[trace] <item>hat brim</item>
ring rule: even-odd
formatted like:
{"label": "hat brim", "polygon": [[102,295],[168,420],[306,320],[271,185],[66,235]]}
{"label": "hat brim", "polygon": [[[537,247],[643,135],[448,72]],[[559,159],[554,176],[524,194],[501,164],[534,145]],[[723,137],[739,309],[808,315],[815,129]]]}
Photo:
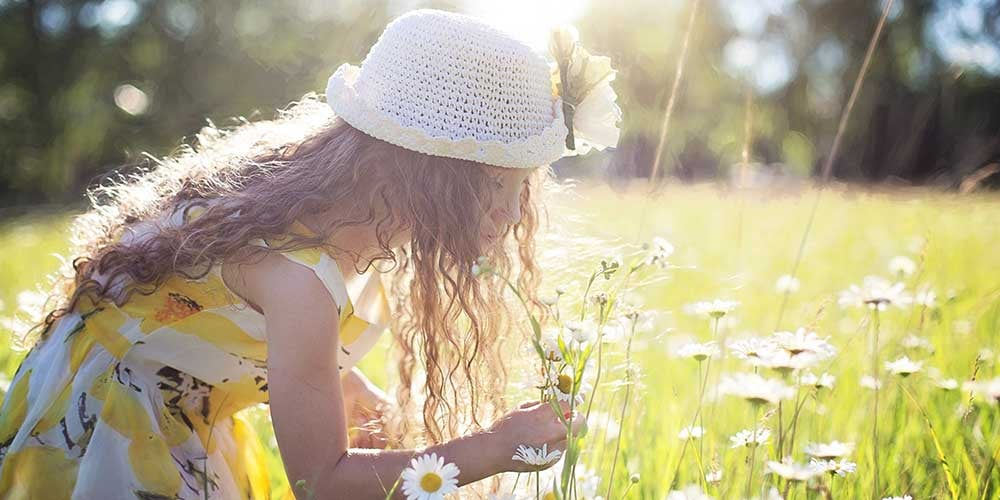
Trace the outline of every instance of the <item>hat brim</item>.
{"label": "hat brim", "polygon": [[508,168],[534,168],[549,164],[561,158],[565,151],[565,141],[568,131],[565,124],[561,98],[554,95],[552,100],[553,120],[541,133],[515,142],[505,142],[493,140],[481,140],[471,137],[458,139],[442,136],[433,136],[419,128],[403,126],[395,121],[392,116],[367,102],[356,90],[360,67],[345,63],[338,67],[328,80],[326,91],[327,102],[335,114],[352,126],[373,137],[415,151],[432,155],[468,160]]}

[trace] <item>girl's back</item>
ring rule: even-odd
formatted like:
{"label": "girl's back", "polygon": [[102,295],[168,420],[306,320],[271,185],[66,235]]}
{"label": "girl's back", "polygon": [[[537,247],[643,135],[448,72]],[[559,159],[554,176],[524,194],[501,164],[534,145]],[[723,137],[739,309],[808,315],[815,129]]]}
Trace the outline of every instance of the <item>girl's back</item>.
{"label": "girl's back", "polygon": [[[173,274],[149,296],[134,292],[119,306],[107,299],[95,301],[85,296],[70,313],[58,319],[43,340],[33,347],[17,372],[0,413],[0,490],[18,498],[116,498],[129,490],[141,498],[254,498],[267,497],[270,492],[262,449],[251,428],[235,413],[250,406],[268,402],[266,333],[263,314],[243,300],[223,279],[223,263],[217,263],[200,279]],[[373,345],[387,321],[387,302],[377,273],[347,283],[333,258],[318,247],[280,252],[284,257],[313,271],[341,307],[341,352],[337,360],[342,371],[350,369]],[[125,233],[122,242],[139,242],[160,225],[144,221]],[[182,206],[162,223],[171,228],[183,223]],[[314,233],[297,220],[289,232],[310,236]],[[254,241],[259,246],[276,246],[283,238]],[[194,206],[186,217],[198,217],[205,208]],[[116,293],[121,293],[124,283],[116,283]]]}

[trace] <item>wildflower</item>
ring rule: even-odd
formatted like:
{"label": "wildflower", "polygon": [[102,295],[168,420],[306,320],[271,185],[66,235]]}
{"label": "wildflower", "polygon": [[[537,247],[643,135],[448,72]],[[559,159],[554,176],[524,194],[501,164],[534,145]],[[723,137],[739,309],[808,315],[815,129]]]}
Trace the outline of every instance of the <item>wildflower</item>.
{"label": "wildflower", "polygon": [[581,498],[591,499],[598,496],[598,489],[600,482],[600,477],[592,470],[581,464],[576,469],[576,486]]}
{"label": "wildflower", "polygon": [[563,357],[562,352],[559,346],[559,331],[552,329],[544,330],[541,336],[541,345],[546,359],[550,361],[557,362],[562,361]]}
{"label": "wildflower", "polygon": [[908,376],[919,371],[922,366],[922,362],[910,360],[908,357],[904,356],[894,361],[885,363],[885,368],[892,373],[904,377]]}
{"label": "wildflower", "polygon": [[700,439],[704,434],[704,429],[699,426],[688,426],[679,431],[678,437],[682,440],[696,439]]}
{"label": "wildflower", "polygon": [[428,455],[424,455],[412,459],[409,467],[402,472],[403,483],[402,489],[408,500],[437,500],[458,489],[456,479],[460,471],[458,467],[452,463],[446,464],[443,457],[438,457],[435,452]]}
{"label": "wildflower", "polygon": [[776,291],[781,294],[790,294],[799,290],[800,286],[800,281],[795,277],[786,274],[779,277],[775,285]]}
{"label": "wildflower", "polygon": [[607,413],[596,411],[592,412],[588,421],[588,428],[595,429],[603,426],[605,429],[604,435],[606,440],[613,440],[617,438],[620,432],[620,426],[613,416]]}
{"label": "wildflower", "polygon": [[779,380],[771,379],[766,379],[756,374],[737,373],[737,374],[723,376],[719,388],[722,393],[734,395],[744,399],[753,404],[762,404],[766,403],[775,404],[781,400],[793,397],[795,393],[794,389],[788,386]]}
{"label": "wildflower", "polygon": [[679,357],[690,357],[697,361],[703,361],[708,358],[719,354],[719,350],[714,340],[703,344],[697,343],[691,343],[679,348],[676,354]]}
{"label": "wildflower", "polygon": [[883,311],[887,309],[890,304],[900,308],[905,308],[912,302],[912,298],[905,292],[905,286],[902,282],[893,284],[882,278],[875,276],[868,276],[864,278],[862,286],[852,285],[840,294],[839,303],[841,307],[862,306]]}
{"label": "wildflower", "polygon": [[628,326],[619,318],[615,318],[608,321],[598,329],[601,340],[604,343],[615,343],[620,342],[626,339],[626,335],[629,330]]}
{"label": "wildflower", "polygon": [[686,306],[685,310],[690,314],[707,316],[714,319],[718,319],[735,310],[739,303],[738,301],[733,301],[717,299],[714,300],[697,302]]}
{"label": "wildflower", "polygon": [[623,267],[623,261],[621,256],[615,256],[610,258],[602,259],[600,263],[601,269],[597,272],[600,274],[607,280],[614,274]]}
{"label": "wildflower", "polygon": [[854,448],[854,443],[846,443],[837,441],[833,441],[829,443],[811,443],[806,446],[804,450],[806,454],[821,459],[830,459],[843,457],[851,453]]}
{"label": "wildflower", "polygon": [[911,259],[905,256],[897,256],[890,259],[888,266],[889,272],[894,276],[899,276],[899,277],[912,275],[916,270],[916,263]]}
{"label": "wildflower", "polygon": [[751,430],[743,430],[730,437],[732,444],[731,448],[746,447],[750,447],[765,444],[768,440],[771,434],[770,430],[766,428],[760,428],[755,432]]}
{"label": "wildflower", "polygon": [[835,377],[828,373],[824,373],[818,376],[811,372],[806,372],[799,377],[799,384],[803,386],[812,386],[818,389],[826,388],[831,389],[833,388],[835,381]]}
{"label": "wildflower", "polygon": [[574,341],[580,344],[593,341],[597,334],[597,326],[592,320],[585,320],[583,321],[570,321],[566,322],[565,327],[569,332]]}
{"label": "wildflower", "polygon": [[932,343],[928,339],[911,334],[903,339],[902,343],[905,348],[912,349],[922,349],[929,353],[933,353],[935,349]]}
{"label": "wildflower", "polygon": [[582,394],[589,392],[591,386],[582,380],[577,388],[577,392],[573,395],[573,377],[568,374],[557,374],[552,370],[549,375],[548,394],[560,401],[570,401],[571,397],[575,399],[577,405],[583,404],[584,399]]}
{"label": "wildflower", "polygon": [[554,306],[558,302],[559,296],[557,295],[549,295],[538,298],[543,305],[550,306]]}
{"label": "wildflower", "polygon": [[753,365],[769,368],[777,371],[783,374],[789,373],[795,370],[801,370],[812,366],[820,361],[820,357],[810,353],[806,353],[794,355],[784,350],[776,350],[765,355],[757,360]]}
{"label": "wildflower", "polygon": [[609,298],[606,292],[597,292],[591,297],[591,301],[595,304],[599,306],[605,306],[608,302]]}
{"label": "wildflower", "polygon": [[792,462],[787,457],[780,462],[774,461],[768,461],[766,464],[766,469],[768,473],[773,473],[789,481],[806,481],[822,472],[809,465],[805,465]]}
{"label": "wildflower", "polygon": [[963,384],[963,389],[969,391],[995,403],[1000,404],[1000,376],[988,381],[970,381]]}
{"label": "wildflower", "polygon": [[661,237],[654,237],[651,243],[643,244],[643,249],[648,252],[643,264],[650,265],[658,265],[661,269],[667,267],[668,263],[668,258],[674,253],[675,247],[668,241]]}
{"label": "wildflower", "polygon": [[857,468],[857,464],[843,459],[839,461],[835,460],[825,460],[813,458],[810,462],[810,466],[818,471],[830,473],[831,475],[835,474],[843,477],[850,473],[855,473]]}
{"label": "wildflower", "polygon": [[747,360],[753,365],[757,365],[758,361],[771,354],[778,347],[773,340],[756,337],[752,337],[746,339],[735,341],[728,346],[731,352],[737,357],[741,359]]}
{"label": "wildflower", "polygon": [[711,483],[717,483],[721,482],[723,473],[721,469],[716,469],[708,471],[705,476],[706,482]]}
{"label": "wildflower", "polygon": [[512,460],[521,461],[529,465],[544,466],[556,461],[561,457],[562,452],[558,450],[554,450],[548,453],[546,442],[540,449],[525,445],[519,445],[516,452],[512,457]]}
{"label": "wildflower", "polygon": [[902,496],[883,497],[882,500],[913,500],[911,495],[904,495]]}
{"label": "wildflower", "polygon": [[830,357],[836,354],[837,350],[824,338],[820,338],[815,332],[809,331],[804,328],[798,328],[795,333],[784,331],[774,333],[773,338],[777,346],[792,355],[797,355],[805,353],[810,353],[822,359]]}
{"label": "wildflower", "polygon": [[664,500],[712,500],[712,497],[707,494],[697,485],[692,484],[684,487],[682,490],[670,490]]}
{"label": "wildflower", "polygon": [[864,375],[860,380],[860,385],[865,388],[871,389],[882,388],[882,382],[874,378],[869,375]]}
{"label": "wildflower", "polygon": [[919,288],[914,297],[914,303],[919,306],[922,306],[929,309],[932,309],[936,307],[936,293],[927,286]]}

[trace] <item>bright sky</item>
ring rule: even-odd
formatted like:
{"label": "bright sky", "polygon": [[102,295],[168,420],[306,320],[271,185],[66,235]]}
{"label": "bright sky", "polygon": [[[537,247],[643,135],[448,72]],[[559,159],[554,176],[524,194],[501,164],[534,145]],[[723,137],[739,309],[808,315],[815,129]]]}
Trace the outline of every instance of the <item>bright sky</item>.
{"label": "bright sky", "polygon": [[561,24],[574,24],[586,9],[590,0],[466,0],[466,13],[489,20],[493,24],[524,40],[538,50],[547,50],[548,35],[551,28]]}

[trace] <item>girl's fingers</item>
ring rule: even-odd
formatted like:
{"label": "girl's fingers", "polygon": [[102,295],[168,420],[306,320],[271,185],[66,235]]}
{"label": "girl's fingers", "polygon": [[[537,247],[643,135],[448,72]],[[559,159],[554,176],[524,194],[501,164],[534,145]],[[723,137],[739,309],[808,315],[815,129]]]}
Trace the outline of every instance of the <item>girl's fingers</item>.
{"label": "girl's fingers", "polygon": [[520,409],[524,409],[532,407],[540,403],[538,402],[540,401],[527,401],[520,404],[519,404],[517,408]]}

